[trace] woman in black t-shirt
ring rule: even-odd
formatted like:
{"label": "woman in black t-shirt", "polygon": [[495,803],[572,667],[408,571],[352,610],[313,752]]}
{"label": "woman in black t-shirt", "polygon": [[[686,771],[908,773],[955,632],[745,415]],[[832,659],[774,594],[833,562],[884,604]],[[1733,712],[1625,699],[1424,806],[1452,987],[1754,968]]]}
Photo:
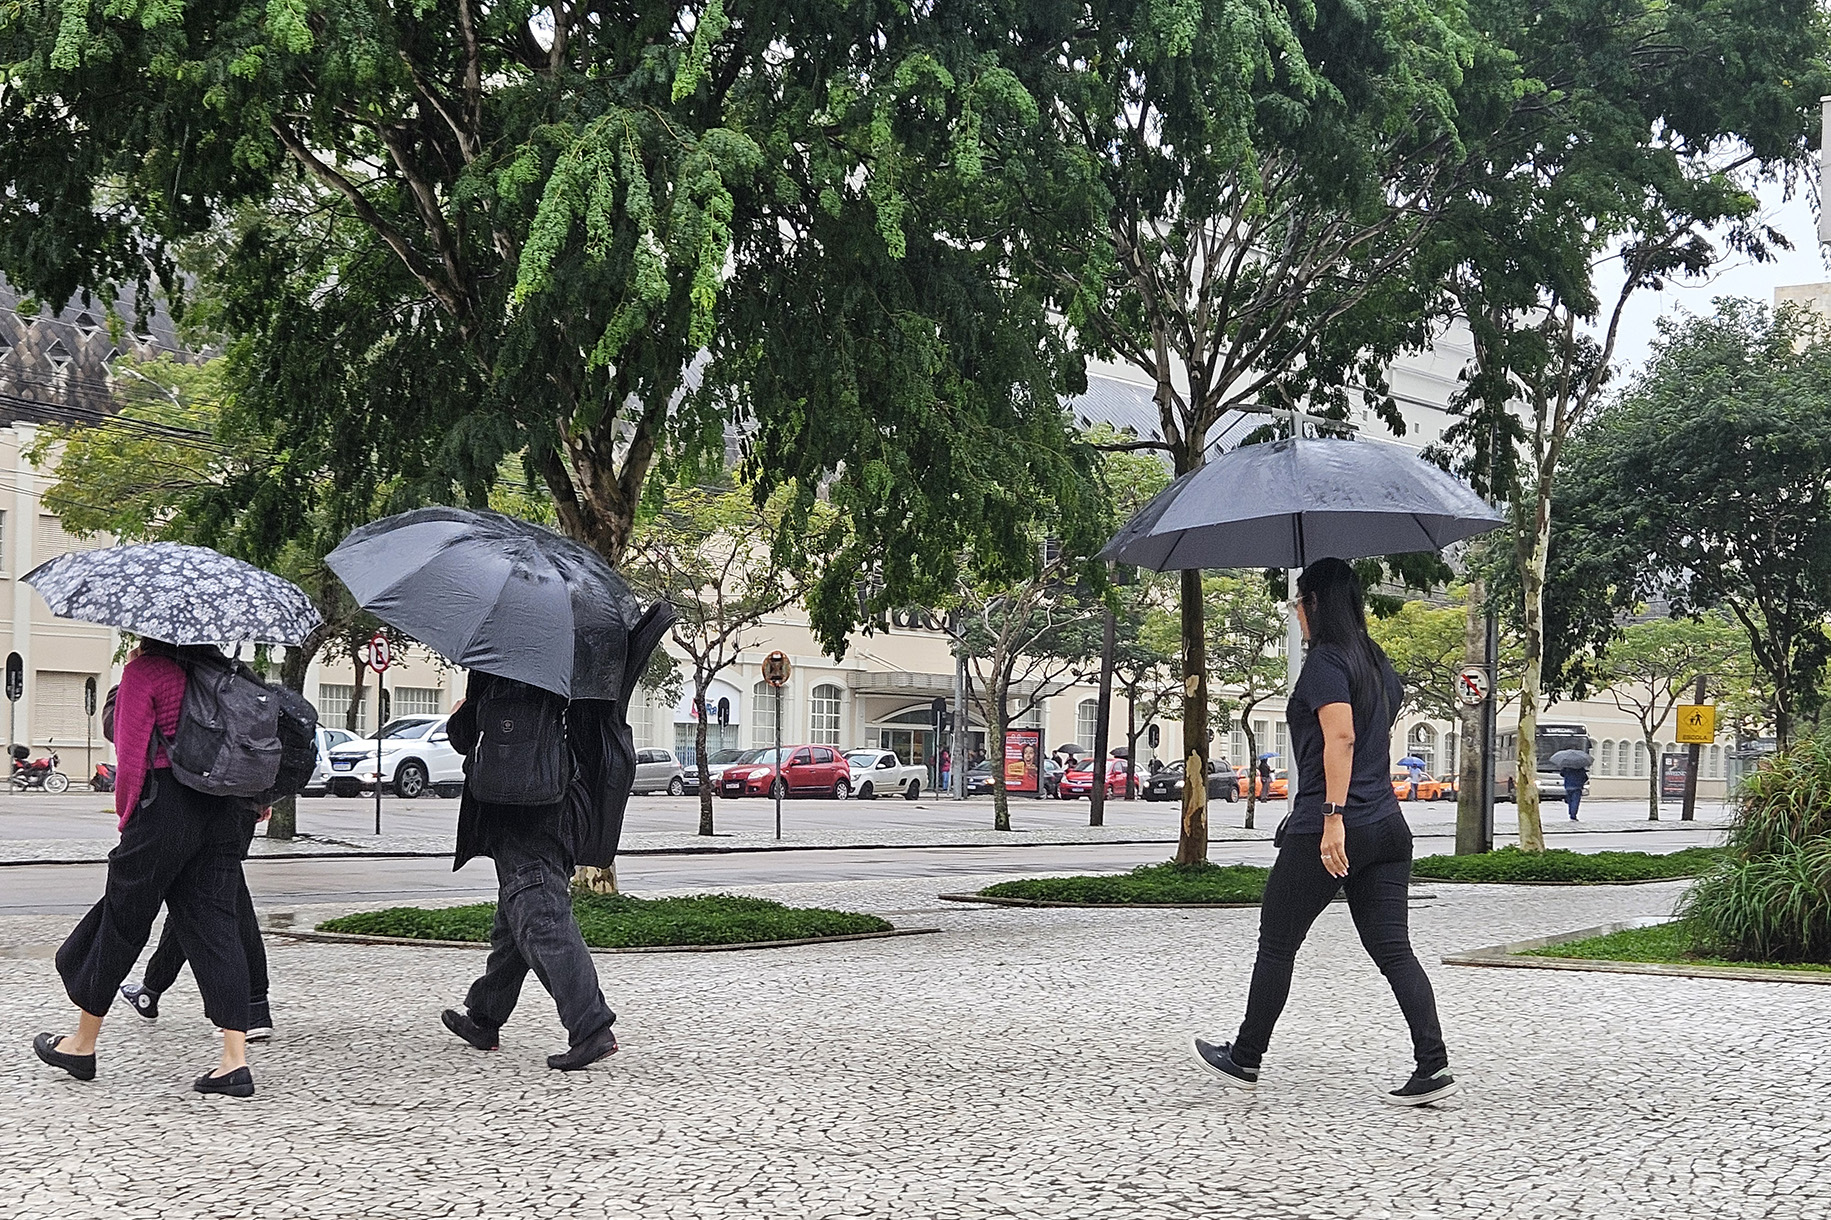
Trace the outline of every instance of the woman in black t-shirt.
{"label": "woman in black t-shirt", "polygon": [[1360,583],[1347,562],[1331,558],[1312,563],[1299,578],[1296,610],[1310,651],[1287,708],[1297,779],[1297,795],[1279,835],[1279,849],[1263,897],[1259,945],[1244,1020],[1233,1043],[1194,1042],[1199,1062],[1227,1083],[1247,1090],[1256,1086],[1261,1059],[1289,993],[1295,956],[1313,922],[1345,885],[1351,916],[1365,948],[1386,977],[1410,1026],[1417,1066],[1410,1080],[1381,1099],[1399,1106],[1431,1103],[1455,1092],[1430,983],[1409,944],[1407,896],[1413,840],[1389,781],[1390,729],[1404,697],[1390,661],[1367,634]]}

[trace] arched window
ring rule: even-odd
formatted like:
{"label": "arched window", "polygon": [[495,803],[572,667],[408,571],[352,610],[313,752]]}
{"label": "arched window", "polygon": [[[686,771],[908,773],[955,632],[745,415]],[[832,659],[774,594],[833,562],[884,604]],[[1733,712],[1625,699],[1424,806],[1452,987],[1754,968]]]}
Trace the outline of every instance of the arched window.
{"label": "arched window", "polygon": [[[758,681],[753,688],[751,705],[752,709],[752,726],[751,743],[753,748],[766,748],[775,745],[776,715],[780,691],[765,681]],[[792,744],[792,727],[785,721],[784,726],[784,744]]]}
{"label": "arched window", "polygon": [[1648,757],[1645,741],[1634,741],[1633,746],[1633,778],[1645,778],[1648,773]]}
{"label": "arched window", "polygon": [[843,694],[837,685],[822,684],[814,688],[811,695],[810,712],[810,741],[815,744],[840,745],[841,700]]}
{"label": "arched window", "polygon": [[1426,770],[1436,772],[1436,749],[1437,735],[1435,729],[1427,723],[1419,722],[1410,729],[1407,736],[1408,751],[1422,760]]}
{"label": "arched window", "polygon": [[1089,698],[1078,702],[1076,713],[1076,741],[1082,748],[1091,752],[1093,748],[1097,725],[1098,707],[1097,700]]}
{"label": "arched window", "polygon": [[1600,744],[1598,758],[1598,776],[1609,777],[1614,774],[1614,763],[1615,743],[1609,739],[1604,739]]}

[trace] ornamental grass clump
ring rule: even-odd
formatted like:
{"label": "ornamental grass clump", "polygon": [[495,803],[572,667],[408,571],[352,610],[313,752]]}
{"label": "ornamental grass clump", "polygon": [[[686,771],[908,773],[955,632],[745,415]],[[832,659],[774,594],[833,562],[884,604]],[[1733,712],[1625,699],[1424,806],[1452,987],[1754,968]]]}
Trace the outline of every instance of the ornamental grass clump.
{"label": "ornamental grass clump", "polygon": [[1744,783],[1741,805],[1728,837],[1727,858],[1689,890],[1680,908],[1698,951],[1732,960],[1831,963],[1831,735],[1820,734],[1776,755]]}

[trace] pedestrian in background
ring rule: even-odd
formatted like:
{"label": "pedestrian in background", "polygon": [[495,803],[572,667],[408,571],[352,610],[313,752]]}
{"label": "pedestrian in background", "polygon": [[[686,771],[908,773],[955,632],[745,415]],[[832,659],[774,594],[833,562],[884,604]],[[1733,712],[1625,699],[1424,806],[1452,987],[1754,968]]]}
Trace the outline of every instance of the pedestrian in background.
{"label": "pedestrian in background", "polygon": [[1419,785],[1425,778],[1427,773],[1421,763],[1414,760],[1408,764],[1408,772],[1410,780],[1408,800],[1414,801],[1418,800]]}
{"label": "pedestrian in background", "polygon": [[[1315,561],[1300,575],[1296,611],[1310,650],[1287,709],[1299,793],[1277,835],[1278,853],[1262,898],[1259,943],[1243,1022],[1232,1043],[1194,1042],[1200,1064],[1233,1087],[1253,1089],[1276,1022],[1288,998],[1295,958],[1312,924],[1345,885],[1351,916],[1363,944],[1388,981],[1410,1028],[1417,1067],[1407,1083],[1380,1097],[1389,1104],[1410,1106],[1431,1103],[1455,1092],[1431,986],[1408,941],[1408,898],[1412,837],[1390,782],[1390,731],[1405,694],[1393,666],[1367,633],[1361,586],[1350,565],[1334,558]],[[1339,1048],[1347,1039],[1333,1036],[1326,1045]]]}
{"label": "pedestrian in background", "polygon": [[196,1092],[247,1097],[255,1091],[244,1044],[250,1021],[249,967],[238,929],[236,895],[242,888],[241,859],[254,816],[245,800],[202,794],[175,781],[164,745],[176,736],[188,677],[184,662],[194,651],[147,638],[124,668],[117,700],[118,785],[114,795],[121,840],[110,853],[105,893],[56,952],[56,967],[78,1012],[75,1033],[61,1037],[41,1032],[33,1042],[39,1059],[84,1081],[95,1078],[97,1037],[116,994],[144,948],[162,902],[185,957],[191,962],[209,1019],[224,1032],[218,1067],[193,1081]]}
{"label": "pedestrian in background", "polygon": [[1273,773],[1268,757],[1262,755],[1257,764],[1257,769],[1260,787],[1259,796],[1261,800],[1268,799],[1270,795],[1270,789],[1273,778]]}
{"label": "pedestrian in background", "polygon": [[1576,766],[1565,766],[1560,772],[1564,789],[1564,796],[1568,811],[1569,820],[1577,821],[1581,798],[1589,780],[1589,773],[1587,768]]}
{"label": "pedestrian in background", "polygon": [[938,762],[941,789],[946,792],[951,790],[950,778],[951,774],[951,752],[945,747],[940,751]]}

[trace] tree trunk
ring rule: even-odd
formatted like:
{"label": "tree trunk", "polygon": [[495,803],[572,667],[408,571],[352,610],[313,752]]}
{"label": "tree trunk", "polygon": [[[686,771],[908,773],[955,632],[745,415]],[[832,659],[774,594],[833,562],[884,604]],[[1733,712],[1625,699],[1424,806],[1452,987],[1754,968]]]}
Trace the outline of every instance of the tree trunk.
{"label": "tree trunk", "polygon": [[702,836],[714,836],[713,796],[710,786],[709,766],[707,761],[708,731],[706,698],[710,680],[710,674],[701,674],[696,665],[695,702],[697,712],[695,733],[696,765],[699,782],[698,788],[700,813],[697,833]]}
{"label": "tree trunk", "polygon": [[614,863],[607,868],[581,867],[576,870],[573,882],[574,889],[597,894],[619,894],[616,870]]}
{"label": "tree trunk", "polygon": [[1647,735],[1645,742],[1649,760],[1649,822],[1659,822],[1659,810],[1661,779],[1661,757],[1653,737]]}
{"label": "tree trunk", "polygon": [[[1483,850],[1484,812],[1480,806],[1486,794],[1482,791],[1483,756],[1489,745],[1483,734],[1483,706],[1460,703],[1458,717],[1462,753],[1459,761],[1456,855],[1480,854]],[[1469,585],[1465,639],[1465,665],[1481,666],[1491,664],[1486,655],[1486,595],[1483,581],[1476,579]]]}
{"label": "tree trunk", "polygon": [[1180,866],[1191,867],[1206,863],[1209,836],[1206,779],[1210,751],[1209,734],[1209,698],[1205,642],[1205,608],[1200,570],[1181,571],[1180,602],[1184,687],[1183,718],[1185,778],[1178,849],[1175,859]]}
{"label": "tree trunk", "polygon": [[346,713],[345,730],[360,735],[361,712],[363,700],[366,693],[366,666],[359,654],[354,661],[354,676],[350,703]]}
{"label": "tree trunk", "polygon": [[[1242,716],[1241,729],[1245,736],[1248,747],[1246,770],[1247,795],[1244,816],[1244,828],[1251,829],[1255,828],[1255,815],[1258,793],[1258,781],[1255,765],[1257,752],[1257,741],[1249,720]],[[1185,789],[1188,780],[1185,776]]]}
{"label": "tree trunk", "polygon": [[1541,471],[1530,550],[1522,570],[1524,667],[1521,688],[1516,794],[1520,849],[1535,852],[1544,850],[1537,779],[1536,730],[1542,689],[1543,645],[1543,602],[1551,519],[1551,505],[1546,473]]}
{"label": "tree trunk", "polygon": [[1128,802],[1136,799],[1137,757],[1136,687],[1128,689],[1127,696],[1128,707],[1127,716],[1127,758],[1125,798]]}
{"label": "tree trunk", "polygon": [[[310,665],[320,649],[328,632],[322,626],[299,645],[286,650],[280,673],[281,684],[303,695],[305,677]],[[273,839],[290,840],[296,836],[297,796],[289,795],[276,800],[267,824],[266,837]]]}
{"label": "tree trunk", "polygon": [[1111,723],[1111,705],[1114,656],[1116,645],[1116,616],[1109,601],[1104,612],[1103,643],[1096,714],[1094,786],[1090,791],[1090,826],[1103,826],[1104,817],[1107,761]]}
{"label": "tree trunk", "polygon": [[1010,831],[1011,827],[1005,765],[1005,749],[1006,719],[1005,702],[1008,687],[1003,680],[998,680],[992,704],[989,728],[989,747],[987,755],[993,779],[994,829],[1000,831]]}

